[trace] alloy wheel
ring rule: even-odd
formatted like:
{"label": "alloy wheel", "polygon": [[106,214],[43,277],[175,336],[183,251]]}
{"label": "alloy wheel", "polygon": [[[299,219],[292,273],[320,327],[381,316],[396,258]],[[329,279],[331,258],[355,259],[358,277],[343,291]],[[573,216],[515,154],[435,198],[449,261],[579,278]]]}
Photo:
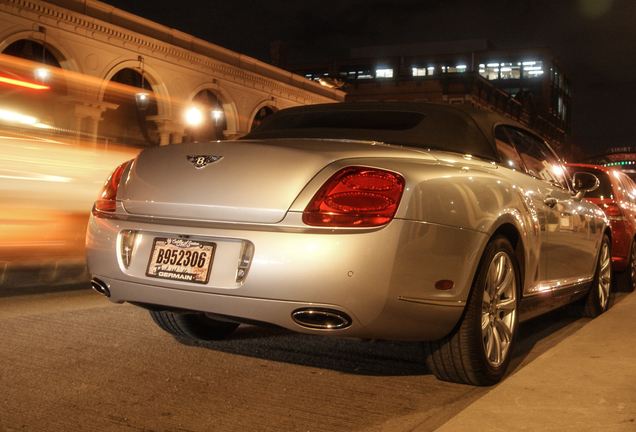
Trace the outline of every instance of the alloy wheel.
{"label": "alloy wheel", "polygon": [[498,252],[491,261],[482,300],[482,316],[481,320],[482,338],[484,353],[489,364],[493,367],[497,367],[503,363],[508,355],[516,325],[517,291],[515,273],[512,261],[508,254],[504,252]]}

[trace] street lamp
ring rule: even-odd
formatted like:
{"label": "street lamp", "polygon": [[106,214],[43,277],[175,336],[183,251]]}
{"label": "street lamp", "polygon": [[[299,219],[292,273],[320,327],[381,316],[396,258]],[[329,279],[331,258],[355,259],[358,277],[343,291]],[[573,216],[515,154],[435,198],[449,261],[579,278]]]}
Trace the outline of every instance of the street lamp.
{"label": "street lamp", "polygon": [[149,94],[144,92],[140,92],[135,94],[135,98],[138,109],[143,111],[147,109],[148,108],[150,97],[149,99]]}
{"label": "street lamp", "polygon": [[144,66],[143,64],[144,60],[142,56],[138,56],[138,60],[140,63],[141,76],[142,78],[141,83],[141,87],[142,91],[135,94],[135,98],[137,106],[139,110],[143,111],[147,109],[149,104],[150,98],[148,93],[144,91]]}
{"label": "street lamp", "polygon": [[46,28],[40,27],[37,29],[43,34],[42,51],[42,62],[43,66],[39,67],[34,70],[34,73],[36,81],[42,84],[46,82],[50,76],[50,70],[46,66]]}
{"label": "street lamp", "polygon": [[43,83],[47,81],[50,76],[50,71],[48,68],[44,67],[39,67],[41,68],[36,68],[34,72],[35,77],[37,82]]}
{"label": "street lamp", "polygon": [[216,109],[211,112],[211,113],[214,121],[217,126],[220,124],[221,119],[223,116],[223,111],[219,109]]}

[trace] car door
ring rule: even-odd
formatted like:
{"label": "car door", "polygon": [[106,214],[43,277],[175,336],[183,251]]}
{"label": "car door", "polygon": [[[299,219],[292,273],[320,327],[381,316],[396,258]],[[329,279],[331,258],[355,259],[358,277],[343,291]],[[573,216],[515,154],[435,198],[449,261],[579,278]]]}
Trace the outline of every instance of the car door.
{"label": "car door", "polygon": [[542,259],[547,260],[547,276],[543,289],[555,289],[564,288],[576,283],[582,278],[592,277],[595,269],[600,227],[596,206],[585,201],[574,201],[574,191],[568,185],[569,180],[561,164],[555,154],[541,138],[525,130],[507,126],[506,130],[522,160],[528,173],[535,178],[538,194],[534,199],[537,206],[545,217],[545,228],[547,232],[547,241],[542,244]]}
{"label": "car door", "polygon": [[538,184],[532,177],[528,175],[527,170],[519,154],[513,145],[509,136],[503,126],[497,126],[495,130],[495,142],[501,161],[502,166],[518,173],[515,177],[515,187],[520,189],[525,199],[525,208],[531,219],[532,226],[528,228],[529,235],[524,236],[526,257],[525,261],[524,292],[528,293],[537,292],[547,279],[547,264],[548,236],[547,224],[543,201],[537,188]]}

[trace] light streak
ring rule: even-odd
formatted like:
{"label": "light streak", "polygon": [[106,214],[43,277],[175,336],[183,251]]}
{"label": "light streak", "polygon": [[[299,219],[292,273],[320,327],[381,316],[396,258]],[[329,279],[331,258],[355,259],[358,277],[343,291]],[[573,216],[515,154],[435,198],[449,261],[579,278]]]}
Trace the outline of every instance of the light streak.
{"label": "light streak", "polygon": [[50,87],[45,85],[37,84],[19,80],[14,79],[5,77],[0,77],[0,82],[13,85],[19,86],[36,90],[46,90],[50,89]]}

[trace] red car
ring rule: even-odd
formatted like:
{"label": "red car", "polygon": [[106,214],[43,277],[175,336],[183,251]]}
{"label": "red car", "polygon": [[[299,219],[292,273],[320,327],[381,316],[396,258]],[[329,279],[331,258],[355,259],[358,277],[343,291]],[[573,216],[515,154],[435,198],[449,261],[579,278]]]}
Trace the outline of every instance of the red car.
{"label": "red car", "polygon": [[636,285],[636,183],[629,177],[621,171],[604,166],[581,164],[565,164],[571,175],[579,171],[583,171],[595,174],[601,183],[596,190],[585,193],[585,198],[599,206],[605,213],[611,224],[612,238],[612,267],[615,272],[623,272],[628,270],[626,287],[629,292],[635,291]]}

